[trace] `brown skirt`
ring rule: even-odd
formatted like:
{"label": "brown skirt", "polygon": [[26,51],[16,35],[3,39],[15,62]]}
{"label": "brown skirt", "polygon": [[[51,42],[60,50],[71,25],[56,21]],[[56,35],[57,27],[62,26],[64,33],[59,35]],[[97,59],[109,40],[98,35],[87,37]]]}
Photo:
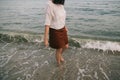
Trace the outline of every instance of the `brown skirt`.
{"label": "brown skirt", "polygon": [[68,39],[67,32],[65,28],[66,27],[63,28],[58,30],[50,28],[49,31],[49,44],[51,48],[57,49],[65,47],[66,44],[68,44]]}

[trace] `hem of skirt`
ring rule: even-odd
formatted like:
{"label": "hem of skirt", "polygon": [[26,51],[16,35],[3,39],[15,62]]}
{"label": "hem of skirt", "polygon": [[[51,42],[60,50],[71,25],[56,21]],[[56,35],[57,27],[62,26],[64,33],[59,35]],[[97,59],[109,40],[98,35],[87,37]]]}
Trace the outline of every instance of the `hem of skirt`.
{"label": "hem of skirt", "polygon": [[50,46],[51,48],[56,49],[64,48],[65,46],[66,45],[69,43],[67,43],[63,46],[59,47],[56,47]]}

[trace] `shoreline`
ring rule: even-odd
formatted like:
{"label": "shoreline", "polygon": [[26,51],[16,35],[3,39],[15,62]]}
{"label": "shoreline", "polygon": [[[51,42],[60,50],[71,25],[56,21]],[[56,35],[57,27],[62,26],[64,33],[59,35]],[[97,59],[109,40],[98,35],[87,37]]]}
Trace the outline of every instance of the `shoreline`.
{"label": "shoreline", "polygon": [[65,59],[66,62],[65,63],[61,69],[56,66],[55,55],[55,50],[50,48],[45,48],[42,43],[38,44],[30,43],[10,43],[8,44],[4,43],[0,43],[1,44],[0,49],[0,60],[1,58],[0,64],[1,68],[0,73],[1,74],[0,77],[1,80],[35,80],[59,80],[57,79],[66,80],[77,80],[81,79],[86,80],[90,79],[91,80],[95,79],[108,80],[115,80],[120,78],[119,76],[120,72],[120,64],[119,66],[120,55],[118,54],[114,54],[102,51],[92,49],[78,48],[71,47],[65,51],[65,52],[63,55]]}

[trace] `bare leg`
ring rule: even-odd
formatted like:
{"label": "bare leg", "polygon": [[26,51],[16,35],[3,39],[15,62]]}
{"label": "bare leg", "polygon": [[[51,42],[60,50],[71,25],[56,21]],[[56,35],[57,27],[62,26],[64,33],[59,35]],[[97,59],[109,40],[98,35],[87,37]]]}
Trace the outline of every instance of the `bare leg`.
{"label": "bare leg", "polygon": [[68,48],[68,44],[66,44],[64,48],[62,48],[61,56],[60,61],[63,62],[64,62],[64,58],[62,56],[63,52]]}
{"label": "bare leg", "polygon": [[58,49],[56,49],[56,60],[59,67],[61,63],[61,60],[62,48]]}

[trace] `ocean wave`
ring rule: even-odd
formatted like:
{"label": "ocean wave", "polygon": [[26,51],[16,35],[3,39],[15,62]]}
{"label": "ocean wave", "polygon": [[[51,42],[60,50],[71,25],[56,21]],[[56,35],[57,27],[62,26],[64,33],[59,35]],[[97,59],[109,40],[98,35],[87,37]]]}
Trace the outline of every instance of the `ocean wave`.
{"label": "ocean wave", "polygon": [[[69,43],[70,47],[82,48],[95,49],[106,51],[116,51],[120,52],[120,42],[111,41],[99,40],[88,39],[74,38],[69,36]],[[39,43],[43,43],[43,34],[39,35],[41,34],[37,34],[23,33],[11,33],[7,34],[0,34],[0,42],[9,42],[7,43],[12,42],[26,42]]]}
{"label": "ocean wave", "polygon": [[25,38],[19,35],[11,36],[7,34],[0,34],[0,41],[5,42],[14,42],[12,41],[17,42],[28,42]]}
{"label": "ocean wave", "polygon": [[106,51],[112,51],[112,52],[116,51],[120,52],[120,42],[111,41],[99,40],[83,39],[76,39],[76,40],[80,45],[81,43],[81,46],[82,48],[95,49]]}
{"label": "ocean wave", "polygon": [[83,48],[92,49],[100,51],[102,50],[103,51],[111,51],[112,53],[117,52],[119,53],[120,51],[120,42],[114,41],[102,40],[88,39],[74,38],[70,38],[69,42],[70,46],[73,46],[79,48]]}
{"label": "ocean wave", "polygon": [[39,36],[36,32],[36,34],[30,33],[32,34],[28,33],[18,32],[19,33],[15,32],[9,32],[7,33],[0,33],[0,42],[9,42],[7,43],[12,42],[41,42],[42,38],[42,35],[39,34]]}

